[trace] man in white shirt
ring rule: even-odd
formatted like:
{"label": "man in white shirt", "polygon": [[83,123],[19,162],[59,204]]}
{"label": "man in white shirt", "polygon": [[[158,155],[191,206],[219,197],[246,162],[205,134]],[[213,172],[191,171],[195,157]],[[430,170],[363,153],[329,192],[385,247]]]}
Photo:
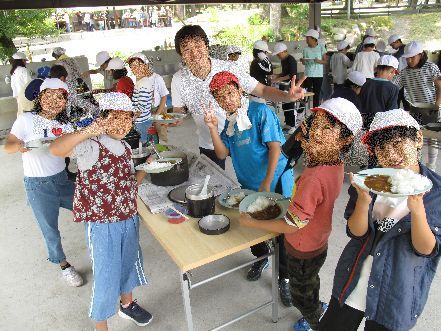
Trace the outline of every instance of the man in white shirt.
{"label": "man in white shirt", "polygon": [[207,156],[225,170],[225,160],[218,159],[215,153],[209,130],[205,124],[203,108],[211,103],[218,120],[219,133],[223,130],[226,116],[209,91],[209,85],[213,76],[220,71],[230,71],[239,79],[241,85],[245,92],[269,100],[277,102],[291,102],[303,98],[305,94],[300,86],[306,77],[293,84],[288,93],[259,83],[233,62],[210,58],[208,54],[208,38],[204,30],[199,25],[186,25],[178,31],[175,37],[175,47],[177,52],[186,66],[173,75],[171,89],[174,112],[189,112],[195,121],[198,135],[200,152]]}

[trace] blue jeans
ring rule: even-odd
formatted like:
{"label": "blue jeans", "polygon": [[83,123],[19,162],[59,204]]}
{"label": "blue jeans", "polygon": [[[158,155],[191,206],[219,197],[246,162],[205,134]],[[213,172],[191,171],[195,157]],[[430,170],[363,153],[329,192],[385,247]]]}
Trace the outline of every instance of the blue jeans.
{"label": "blue jeans", "polygon": [[145,121],[141,123],[135,123],[135,128],[138,133],[139,133],[141,142],[144,143],[148,142],[148,136],[147,130],[151,127],[152,123],[152,121]]}
{"label": "blue jeans", "polygon": [[48,260],[53,263],[60,263],[66,259],[62,246],[60,233],[58,229],[58,217],[60,208],[72,210],[73,198],[75,187],[74,183],[68,179],[66,171],[63,171],[55,175],[46,177],[24,177],[24,184],[28,202],[37,221],[46,243],[48,254]]}
{"label": "blue jeans", "polygon": [[144,271],[142,254],[139,242],[139,219],[137,214],[126,220],[112,223],[90,222],[85,223],[87,241],[92,262],[93,278],[93,282],[91,303],[89,315],[94,321],[105,321],[116,313],[116,304],[121,294],[127,294],[132,292],[135,287],[148,284]]}

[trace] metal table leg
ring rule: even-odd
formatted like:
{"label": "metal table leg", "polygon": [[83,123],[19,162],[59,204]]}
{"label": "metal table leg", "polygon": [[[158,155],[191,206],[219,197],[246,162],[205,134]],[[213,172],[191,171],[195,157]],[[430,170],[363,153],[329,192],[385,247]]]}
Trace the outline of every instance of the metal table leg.
{"label": "metal table leg", "polygon": [[273,300],[272,307],[272,321],[275,323],[279,322],[278,321],[278,285],[279,263],[279,244],[278,242],[277,237],[272,239],[274,247],[274,253],[272,257],[272,302]]}
{"label": "metal table leg", "polygon": [[181,274],[180,272],[181,284],[182,294],[183,298],[186,317],[188,331],[193,331],[193,324],[191,308],[190,297],[190,292],[191,284],[190,275],[186,273]]}

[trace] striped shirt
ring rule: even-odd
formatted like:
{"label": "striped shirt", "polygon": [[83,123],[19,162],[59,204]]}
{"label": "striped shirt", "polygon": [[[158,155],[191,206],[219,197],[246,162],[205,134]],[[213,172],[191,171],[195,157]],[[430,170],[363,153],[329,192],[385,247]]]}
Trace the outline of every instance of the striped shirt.
{"label": "striped shirt", "polygon": [[136,82],[132,98],[133,106],[137,112],[140,112],[140,116],[136,118],[135,123],[140,123],[145,122],[151,119],[151,110],[153,101],[154,89],[154,74],[149,77],[145,77]]}
{"label": "striped shirt", "polygon": [[427,61],[422,67],[413,69],[408,67],[404,68],[394,79],[393,82],[401,88],[405,88],[405,94],[409,102],[414,103],[425,103],[434,104],[436,97],[436,87],[434,82],[437,78],[441,78],[441,73],[439,68],[434,63]]}

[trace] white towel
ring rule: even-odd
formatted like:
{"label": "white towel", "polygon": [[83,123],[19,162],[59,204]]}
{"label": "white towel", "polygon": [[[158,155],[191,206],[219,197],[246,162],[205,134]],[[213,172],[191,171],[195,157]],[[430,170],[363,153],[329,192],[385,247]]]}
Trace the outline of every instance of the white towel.
{"label": "white towel", "polygon": [[248,98],[242,97],[241,101],[242,105],[235,113],[228,113],[227,112],[226,117],[229,122],[226,132],[227,136],[229,136],[229,137],[234,135],[234,126],[237,122],[238,131],[242,131],[250,129],[252,125],[249,118],[248,117],[247,113],[249,102]]}

